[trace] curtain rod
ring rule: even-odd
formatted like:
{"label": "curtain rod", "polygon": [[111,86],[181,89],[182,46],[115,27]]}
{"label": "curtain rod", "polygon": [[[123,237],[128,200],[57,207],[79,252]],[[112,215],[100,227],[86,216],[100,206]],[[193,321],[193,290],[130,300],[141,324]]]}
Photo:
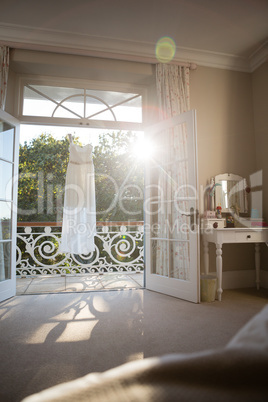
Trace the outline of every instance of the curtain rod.
{"label": "curtain rod", "polygon": [[179,62],[173,61],[168,64],[171,64],[183,67],[189,67],[190,70],[196,70],[197,68],[197,64],[193,63],[183,62]]}

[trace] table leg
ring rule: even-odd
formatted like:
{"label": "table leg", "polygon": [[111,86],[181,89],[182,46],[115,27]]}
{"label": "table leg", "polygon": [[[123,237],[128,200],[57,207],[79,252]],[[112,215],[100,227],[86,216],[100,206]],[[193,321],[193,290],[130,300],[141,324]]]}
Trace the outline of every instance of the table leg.
{"label": "table leg", "polygon": [[257,290],[261,289],[260,288],[260,243],[255,243],[255,260],[256,278],[256,282]]}
{"label": "table leg", "polygon": [[204,269],[206,276],[209,272],[209,243],[207,241],[203,241],[203,245],[204,259]]}
{"label": "table leg", "polygon": [[221,301],[222,293],[223,292],[222,287],[222,244],[218,243],[216,245],[216,260],[217,278],[217,292],[218,300]]}

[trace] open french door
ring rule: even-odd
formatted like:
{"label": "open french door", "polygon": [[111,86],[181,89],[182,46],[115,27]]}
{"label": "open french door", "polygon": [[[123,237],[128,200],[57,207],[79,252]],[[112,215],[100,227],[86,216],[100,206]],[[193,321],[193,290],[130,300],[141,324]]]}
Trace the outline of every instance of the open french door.
{"label": "open french door", "polygon": [[17,206],[17,185],[18,163],[19,135],[19,122],[7,113],[0,111],[0,301],[10,298],[16,294],[16,249],[17,217],[16,204]]}
{"label": "open french door", "polygon": [[199,232],[198,209],[197,149],[196,136],[196,114],[193,110],[161,122],[149,128],[146,133],[155,150],[154,155],[147,164],[146,170],[145,197],[145,268],[146,273],[145,284],[147,289],[173,296],[196,303],[200,302],[199,257]]}

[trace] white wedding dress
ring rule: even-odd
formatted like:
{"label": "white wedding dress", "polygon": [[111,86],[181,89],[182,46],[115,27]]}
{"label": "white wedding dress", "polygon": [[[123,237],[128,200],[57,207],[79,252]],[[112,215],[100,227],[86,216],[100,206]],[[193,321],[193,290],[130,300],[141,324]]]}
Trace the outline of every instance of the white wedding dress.
{"label": "white wedding dress", "polygon": [[69,149],[70,153],[66,177],[65,193],[63,214],[62,233],[61,244],[59,248],[60,252],[86,255],[94,251],[95,246],[94,241],[94,237],[96,233],[96,214],[95,191],[94,167],[92,159],[92,146],[89,144],[83,147],[75,144],[71,141]]}

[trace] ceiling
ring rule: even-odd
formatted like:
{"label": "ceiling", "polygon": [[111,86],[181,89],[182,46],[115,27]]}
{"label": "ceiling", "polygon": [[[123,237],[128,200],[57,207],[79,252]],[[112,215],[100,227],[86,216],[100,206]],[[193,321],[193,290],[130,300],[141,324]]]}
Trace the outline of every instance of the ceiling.
{"label": "ceiling", "polygon": [[94,56],[153,63],[157,61],[155,54],[156,44],[160,38],[166,36],[172,38],[176,45],[176,51],[173,61],[185,61],[208,66],[246,71],[252,71],[268,59],[268,0],[131,0],[1,0],[0,27],[0,43],[16,48]]}

